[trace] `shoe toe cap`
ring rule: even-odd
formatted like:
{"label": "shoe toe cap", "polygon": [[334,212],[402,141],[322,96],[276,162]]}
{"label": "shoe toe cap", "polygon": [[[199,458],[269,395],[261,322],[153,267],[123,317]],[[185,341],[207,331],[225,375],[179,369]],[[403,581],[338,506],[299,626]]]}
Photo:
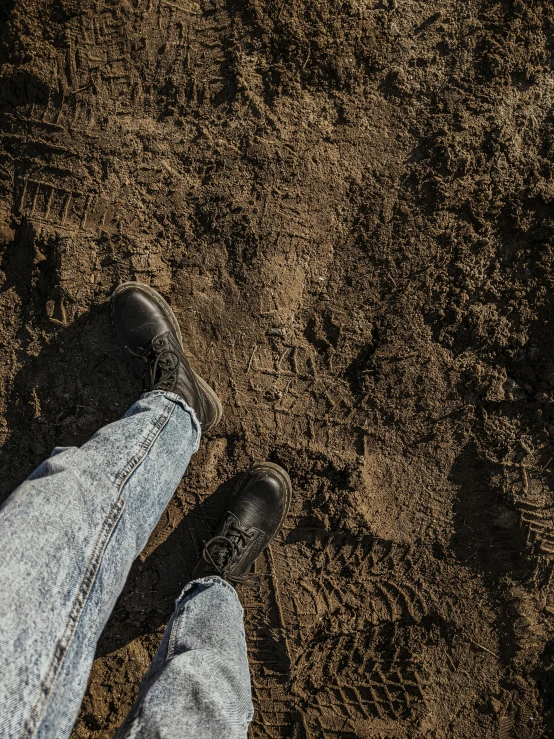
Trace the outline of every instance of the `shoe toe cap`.
{"label": "shoe toe cap", "polygon": [[289,477],[285,470],[272,463],[259,463],[246,473],[237,490],[235,501],[233,507],[243,526],[252,526],[266,532],[270,539],[281,524],[288,510],[292,491]]}
{"label": "shoe toe cap", "polygon": [[112,296],[111,305],[112,322],[115,334],[120,342],[134,349],[143,346],[151,340],[158,334],[172,329],[171,323],[160,306],[156,303],[151,295],[143,289],[140,283],[126,283],[118,288]]}

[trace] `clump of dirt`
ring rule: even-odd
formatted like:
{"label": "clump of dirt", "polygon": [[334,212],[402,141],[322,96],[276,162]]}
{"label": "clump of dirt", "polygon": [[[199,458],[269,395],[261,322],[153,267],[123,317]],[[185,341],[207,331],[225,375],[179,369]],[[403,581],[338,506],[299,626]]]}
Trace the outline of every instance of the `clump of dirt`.
{"label": "clump of dirt", "polygon": [[214,384],[225,405],[225,422],[207,438],[131,575],[102,638],[74,737],[107,738],[124,719],[203,540],[222,512],[235,474],[265,457],[287,466],[295,487],[294,507],[285,531],[257,568],[266,575],[243,589],[256,709],[252,737],[430,737],[450,739],[554,737],[554,466],[554,333],[551,322],[554,281],[554,21],[548,0],[486,1],[324,0],[290,3],[261,0],[11,0],[1,8],[0,187],[2,394],[2,494],[7,495],[56,445],[80,443],[129,404],[138,393],[111,346],[106,307],[109,294],[120,281],[138,278],[160,290],[176,310],[195,366]]}

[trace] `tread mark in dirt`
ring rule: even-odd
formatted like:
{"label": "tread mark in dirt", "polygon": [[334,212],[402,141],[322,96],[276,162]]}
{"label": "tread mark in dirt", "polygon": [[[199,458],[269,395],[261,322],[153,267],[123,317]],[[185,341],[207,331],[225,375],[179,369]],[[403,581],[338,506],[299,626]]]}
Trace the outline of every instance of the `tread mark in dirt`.
{"label": "tread mark in dirt", "polygon": [[[325,542],[316,543],[307,561],[305,550],[292,551],[296,547],[291,543],[276,551],[277,569],[284,582],[296,581],[300,588],[283,603],[283,614],[292,652],[294,694],[309,695],[313,690],[308,684],[318,684],[315,701],[310,703],[308,725],[316,723],[318,732],[336,731],[333,716],[349,720],[352,729],[361,730],[369,719],[397,722],[410,719],[414,707],[424,702],[424,686],[410,655],[394,646],[405,624],[419,621],[427,612],[421,595],[422,587],[405,548],[368,537],[353,543],[346,537],[325,536]],[[303,530],[294,528],[296,536],[302,536]],[[384,652],[381,644],[390,644]]]}
{"label": "tread mark in dirt", "polygon": [[527,544],[547,556],[554,555],[554,507],[552,503],[552,493],[537,480],[530,479],[526,469],[522,466],[522,492],[515,495],[515,502],[520,512],[522,521],[526,524],[528,531]]}
{"label": "tread mark in dirt", "polygon": [[111,206],[94,193],[82,193],[65,189],[49,182],[28,179],[24,181],[19,204],[19,213],[32,221],[71,231],[91,231],[99,229],[110,230],[114,227],[113,220],[115,215]]}
{"label": "tread mark in dirt", "polygon": [[499,739],[535,739],[537,735],[535,728],[535,723],[538,717],[530,705],[525,699],[521,700],[521,696],[517,699],[512,696],[509,696],[501,714],[498,719],[498,731]]}
{"label": "tread mark in dirt", "polygon": [[275,572],[271,547],[264,554],[262,563],[256,565],[256,580],[243,588],[242,593],[245,611],[245,619],[252,676],[253,696],[255,715],[252,727],[253,737],[283,737],[288,735],[289,727],[294,720],[293,713],[293,703],[289,690],[290,668],[290,648],[287,639],[280,601],[279,585]]}
{"label": "tread mark in dirt", "polygon": [[554,508],[532,508],[528,503],[521,515],[522,521],[528,526],[528,544],[532,547],[548,558],[554,558],[554,531],[553,520]]}
{"label": "tread mark in dirt", "polygon": [[[243,359],[242,363],[235,358],[229,363],[232,373],[234,402],[237,406],[247,410],[266,433],[275,428],[276,438],[289,430],[315,440],[318,448],[333,448],[333,436],[338,433],[348,435],[350,431],[342,426],[345,409],[349,407],[345,398],[343,404],[338,403],[325,414],[328,406],[321,408],[322,394],[315,368],[315,357],[311,349],[300,345],[286,346],[279,352],[261,344],[250,350],[250,358]],[[345,453],[355,459],[354,444],[356,433],[352,431],[352,442]],[[338,401],[343,397],[343,388],[333,383],[333,391]],[[245,373],[244,362],[248,362],[248,372]],[[336,420],[337,425],[329,423]],[[266,402],[259,402],[261,397]]]}

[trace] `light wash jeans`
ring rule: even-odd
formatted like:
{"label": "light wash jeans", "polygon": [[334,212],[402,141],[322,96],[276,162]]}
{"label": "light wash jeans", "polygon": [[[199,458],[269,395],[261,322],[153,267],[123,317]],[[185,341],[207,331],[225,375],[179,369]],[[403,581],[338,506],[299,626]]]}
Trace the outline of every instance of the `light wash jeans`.
{"label": "light wash jeans", "polygon": [[[0,512],[0,739],[65,739],[72,731],[86,687],[98,639],[121,592],[134,559],[140,553],[178,485],[200,440],[200,427],[193,410],[173,393],[155,391],[144,394],[127,412],[124,417],[100,430],[82,448],[59,448],[7,499]],[[188,737],[195,739],[244,739],[253,710],[241,604],[232,586],[215,576],[192,582],[185,586],[150,669],[141,686],[137,702],[117,734],[118,738],[165,739]]]}

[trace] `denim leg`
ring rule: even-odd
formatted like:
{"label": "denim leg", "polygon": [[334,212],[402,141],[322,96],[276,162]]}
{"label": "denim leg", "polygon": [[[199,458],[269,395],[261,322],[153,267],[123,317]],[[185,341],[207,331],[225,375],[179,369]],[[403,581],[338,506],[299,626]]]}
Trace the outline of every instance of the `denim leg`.
{"label": "denim leg", "polygon": [[187,737],[198,739],[246,739],[249,724],[253,715],[250,678],[243,621],[243,610],[234,588],[219,577],[210,576],[187,584],[177,603],[159,649],[141,686],[138,698],[127,719],[116,735],[117,739],[180,739]]}
{"label": "denim leg", "polygon": [[176,489],[200,440],[200,428],[193,411],[177,395],[156,391],[147,393],[129,409],[122,419],[103,428],[80,448],[57,450],[11,495],[0,510],[0,653],[3,659],[0,674],[0,736],[4,739],[67,739],[75,722],[94,656],[96,644],[123,587],[134,558],[139,554]]}

